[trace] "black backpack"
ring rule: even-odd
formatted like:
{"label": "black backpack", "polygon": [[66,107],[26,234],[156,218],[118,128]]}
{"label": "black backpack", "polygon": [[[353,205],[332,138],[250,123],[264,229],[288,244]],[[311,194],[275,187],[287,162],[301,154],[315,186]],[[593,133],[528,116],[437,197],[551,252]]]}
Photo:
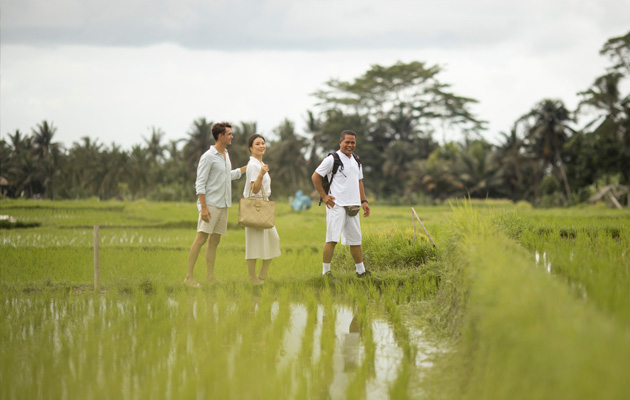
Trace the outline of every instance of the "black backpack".
{"label": "black backpack", "polygon": [[[322,177],[322,185],[325,192],[327,194],[329,193],[330,187],[333,179],[338,170],[343,170],[344,166],[337,152],[333,152],[328,154],[328,156],[332,155],[334,160],[332,172],[331,177],[329,182],[328,175]],[[358,164],[360,169],[362,164],[358,156],[353,152],[352,155]],[[318,206],[322,204],[323,199],[320,197]]]}

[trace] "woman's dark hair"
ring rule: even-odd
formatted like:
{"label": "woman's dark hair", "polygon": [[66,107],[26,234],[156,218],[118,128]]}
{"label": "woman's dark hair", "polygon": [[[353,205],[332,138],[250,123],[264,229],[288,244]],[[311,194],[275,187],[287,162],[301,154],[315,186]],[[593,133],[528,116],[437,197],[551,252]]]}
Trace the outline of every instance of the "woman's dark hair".
{"label": "woman's dark hair", "polygon": [[[251,149],[255,140],[258,138],[262,138],[265,142],[266,144],[266,140],[262,135],[258,134],[252,134],[248,139],[248,149]],[[251,153],[251,150],[250,151]]]}

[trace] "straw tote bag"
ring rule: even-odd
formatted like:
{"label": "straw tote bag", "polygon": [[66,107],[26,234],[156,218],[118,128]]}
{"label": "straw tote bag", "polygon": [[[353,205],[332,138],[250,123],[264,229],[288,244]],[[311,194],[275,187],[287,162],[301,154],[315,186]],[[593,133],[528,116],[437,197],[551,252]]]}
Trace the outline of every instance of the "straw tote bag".
{"label": "straw tote bag", "polygon": [[261,187],[263,198],[252,198],[252,192],[253,188],[250,188],[249,197],[240,199],[239,203],[238,224],[245,227],[261,229],[268,229],[274,227],[275,209],[275,202],[269,201],[263,188]]}

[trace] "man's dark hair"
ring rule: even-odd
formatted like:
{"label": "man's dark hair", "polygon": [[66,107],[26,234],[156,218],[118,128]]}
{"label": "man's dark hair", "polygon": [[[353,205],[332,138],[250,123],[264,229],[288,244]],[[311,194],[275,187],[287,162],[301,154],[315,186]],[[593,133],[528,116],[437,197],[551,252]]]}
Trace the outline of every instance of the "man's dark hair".
{"label": "man's dark hair", "polygon": [[252,134],[248,139],[248,149],[251,149],[255,140],[258,138],[262,138],[265,142],[266,144],[266,140],[262,135],[258,134]]}
{"label": "man's dark hair", "polygon": [[347,135],[351,135],[355,137],[356,140],[357,133],[351,130],[344,130],[343,132],[342,130],[340,137],[340,141],[341,141],[345,140],[345,136]]}
{"label": "man's dark hair", "polygon": [[226,128],[232,128],[231,124],[226,122],[222,122],[220,123],[216,123],[212,126],[211,130],[212,134],[216,142],[218,140],[218,136],[221,134],[225,134],[226,132]]}

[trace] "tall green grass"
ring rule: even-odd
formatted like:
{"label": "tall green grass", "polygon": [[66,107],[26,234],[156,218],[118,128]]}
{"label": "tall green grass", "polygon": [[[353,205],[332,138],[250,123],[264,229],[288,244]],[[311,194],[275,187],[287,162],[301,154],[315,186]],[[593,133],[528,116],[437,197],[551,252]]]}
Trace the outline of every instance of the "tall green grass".
{"label": "tall green grass", "polygon": [[469,205],[457,206],[451,224],[451,237],[442,286],[434,304],[434,324],[445,328],[455,340],[454,350],[438,358],[427,382],[432,398],[501,399],[621,399],[630,396],[630,382],[627,377],[630,355],[630,332],[625,324],[605,313],[592,303],[577,298],[565,281],[537,266],[532,254],[504,235],[493,222],[497,216],[473,208]]}
{"label": "tall green grass", "polygon": [[538,258],[537,265],[567,282],[574,295],[592,304],[626,324],[630,324],[630,214],[619,212],[607,217],[598,216],[566,217],[550,217],[543,221],[536,218],[525,220],[513,214],[506,214],[498,218],[500,225]]}

